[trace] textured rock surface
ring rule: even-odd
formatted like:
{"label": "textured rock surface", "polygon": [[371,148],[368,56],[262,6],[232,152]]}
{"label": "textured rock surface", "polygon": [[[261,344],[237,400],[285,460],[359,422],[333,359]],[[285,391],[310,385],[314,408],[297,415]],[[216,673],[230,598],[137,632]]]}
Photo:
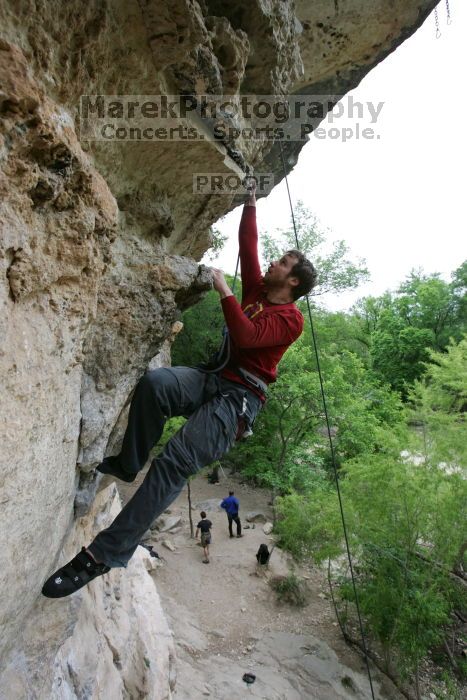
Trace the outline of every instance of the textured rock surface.
{"label": "textured rock surface", "polygon": [[248,513],[247,513],[245,517],[245,521],[252,523],[265,523],[267,522],[267,518],[265,514],[259,511],[252,511]]}
{"label": "textured rock surface", "polygon": [[[80,698],[126,698],[148,697],[160,700],[168,699],[175,682],[175,655],[172,635],[168,627],[153,580],[147,571],[154,569],[150,554],[140,546],[126,570],[116,568],[71,597],[57,601],[45,599],[40,600],[21,629],[17,643],[24,653],[14,650],[5,656],[0,671],[0,697],[10,700]],[[76,521],[64,545],[64,551],[56,565],[64,563],[99,529],[110,523],[120,509],[120,501],[114,483],[99,493],[89,514]]]}
{"label": "textured rock surface", "polygon": [[[237,659],[221,654],[216,655],[215,669],[192,644],[199,654],[182,653],[179,674],[181,688],[175,693],[176,700],[190,700],[208,695],[204,690],[208,684],[209,696],[218,700],[228,700],[232,696],[274,700],[302,700],[306,698],[320,700],[352,700],[357,697],[363,700],[371,698],[368,688],[368,681],[363,672],[358,673],[344,666],[330,647],[316,637],[277,632],[264,635],[256,644],[254,665],[246,655]],[[256,677],[255,683],[247,690],[242,678],[245,672],[253,673]],[[374,681],[374,699],[381,700],[386,696],[380,692],[379,683]],[[183,632],[179,635],[185,641],[189,634]],[[186,628],[192,638],[196,638],[191,629]],[[202,639],[203,631],[195,630]]]}
{"label": "textured rock surface", "polygon": [[[276,0],[130,0],[55,1],[4,0],[0,4],[0,346],[2,453],[0,484],[0,585],[3,593],[0,608],[0,660],[15,651],[27,666],[38,652],[27,643],[25,621],[41,610],[40,588],[75,517],[74,501],[80,477],[118,444],[125,421],[125,408],[138,378],[167,344],[182,309],[209,287],[209,275],[196,263],[210,244],[210,225],[235,205],[235,199],[219,195],[194,195],[191,180],[194,172],[237,173],[246,165],[280,174],[278,149],[263,141],[120,143],[80,143],[78,105],[81,94],[283,94],[295,92],[342,94],[358,83],[365,73],[418,27],[434,4],[433,0],[366,0],[299,2]],[[289,143],[285,148],[289,165],[293,165],[303,144]],[[51,636],[56,622],[49,620]]]}

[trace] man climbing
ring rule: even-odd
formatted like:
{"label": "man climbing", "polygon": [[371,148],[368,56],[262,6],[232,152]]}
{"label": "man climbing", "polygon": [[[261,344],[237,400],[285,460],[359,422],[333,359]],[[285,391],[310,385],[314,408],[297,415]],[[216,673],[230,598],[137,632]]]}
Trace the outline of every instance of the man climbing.
{"label": "man climbing", "polygon": [[233,491],[229,491],[229,496],[224,499],[221,503],[221,507],[226,511],[228,519],[228,523],[230,539],[234,537],[233,533],[233,529],[232,525],[233,521],[236,523],[237,534],[237,538],[240,538],[242,536],[241,531],[241,522],[238,514],[239,510],[239,500],[235,496]]}
{"label": "man climbing", "polygon": [[280,260],[271,263],[263,278],[258,261],[255,189],[253,185],[243,210],[239,231],[240,256],[243,292],[241,306],[237,301],[220,270],[213,269],[213,285],[219,296],[229,336],[230,357],[227,365],[218,373],[187,367],[162,368],[147,372],[138,382],[131,402],[127,427],[120,454],[105,458],[97,468],[99,472],[112,475],[126,482],[132,482],[145,464],[151,450],[160,438],[167,418],[182,415],[188,417],[186,423],[166,444],[161,452],[152,462],[143,482],[109,527],[99,533],[88,547],[84,547],[69,563],[54,573],[44,584],[42,592],[45,596],[56,598],[69,595],[113,567],[126,567],[146,531],[152,523],[179,495],[188,477],[203,467],[219,459],[230,450],[240,433],[249,433],[256,416],[264,402],[267,385],[275,380],[277,364],[286,350],[302,333],[303,317],[294,302],[312,289],[316,282],[316,272],[313,266],[299,251],[287,251]]}

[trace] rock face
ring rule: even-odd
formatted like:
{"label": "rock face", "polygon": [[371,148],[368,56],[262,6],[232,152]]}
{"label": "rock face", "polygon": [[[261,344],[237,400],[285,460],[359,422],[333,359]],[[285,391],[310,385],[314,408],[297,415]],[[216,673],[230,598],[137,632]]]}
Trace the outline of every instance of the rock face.
{"label": "rock face", "polygon": [[[237,660],[219,653],[214,665],[202,656],[202,637],[204,630],[186,628],[185,636],[191,635],[192,644],[199,654],[186,653],[183,648],[180,657],[180,689],[176,696],[182,700],[190,700],[204,696],[221,700],[227,700],[234,693],[239,697],[262,700],[266,698],[273,700],[284,698],[288,700],[302,700],[306,698],[324,700],[348,700],[371,698],[367,677],[344,666],[330,647],[318,638],[283,632],[267,633],[255,644],[255,664],[250,663],[248,646],[244,651],[248,653]],[[247,688],[242,678],[246,670],[256,676],[255,682]],[[386,696],[380,690],[380,684],[373,679],[375,700],[383,700]]]}
{"label": "rock face", "polygon": [[[99,698],[148,697],[164,700],[169,698],[175,682],[175,655],[172,634],[168,627],[153,580],[146,570],[153,568],[151,557],[145,548],[139,547],[126,570],[115,569],[105,576],[97,579],[79,593],[59,601],[42,598],[30,613],[19,635],[22,655],[14,651],[4,655],[0,677],[0,697],[10,700],[23,700],[27,698],[54,699],[85,697]],[[88,515],[76,521],[64,544],[64,550],[56,566],[66,562],[92,534],[97,520],[102,528],[110,523],[122,506],[114,484],[98,494]]]}
{"label": "rock face", "polygon": [[[26,637],[25,620],[35,617],[59,642],[62,633],[40,601],[40,588],[61,548],[65,534],[75,528],[74,500],[81,476],[117,446],[125,423],[125,410],[135,383],[176,330],[180,312],[210,287],[209,274],[197,262],[210,244],[210,226],[237,203],[235,197],[193,193],[194,173],[241,173],[249,166],[281,176],[278,145],[232,137],[217,141],[100,142],[80,141],[78,104],[81,95],[217,95],[310,93],[337,95],[345,93],[424,21],[435,0],[366,0],[299,2],[276,0],[130,0],[56,1],[4,0],[0,5],[0,351],[2,451],[0,486],[0,583],[3,595],[0,605],[0,658],[33,663],[36,652]],[[287,166],[292,167],[304,142],[284,143]],[[205,122],[203,128],[211,131],[216,124]]]}

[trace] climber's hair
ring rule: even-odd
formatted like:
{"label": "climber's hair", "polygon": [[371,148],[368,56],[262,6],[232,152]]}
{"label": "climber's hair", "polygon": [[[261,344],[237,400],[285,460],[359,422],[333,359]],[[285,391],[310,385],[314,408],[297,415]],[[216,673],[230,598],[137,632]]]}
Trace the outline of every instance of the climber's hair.
{"label": "climber's hair", "polygon": [[318,279],[318,275],[314,266],[304,255],[300,250],[290,250],[285,254],[297,258],[297,260],[289,274],[289,277],[297,277],[300,283],[291,289],[294,300],[298,300],[301,297],[307,294],[316,286]]}
{"label": "climber's hair", "polygon": [[206,518],[206,512],[202,511],[200,514],[200,515],[202,519],[205,518]]}

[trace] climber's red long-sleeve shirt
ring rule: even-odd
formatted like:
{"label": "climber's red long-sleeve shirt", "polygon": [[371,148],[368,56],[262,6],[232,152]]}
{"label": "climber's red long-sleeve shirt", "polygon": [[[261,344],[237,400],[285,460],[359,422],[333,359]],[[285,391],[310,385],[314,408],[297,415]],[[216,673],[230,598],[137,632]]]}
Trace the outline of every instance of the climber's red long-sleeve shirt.
{"label": "climber's red long-sleeve shirt", "polygon": [[[256,222],[256,206],[245,205],[243,211],[239,229],[239,246],[242,282],[242,301],[240,305],[234,296],[229,296],[221,300],[222,307],[231,342],[231,360],[221,374],[230,380],[244,384],[251,390],[251,386],[242,379],[231,367],[241,367],[258,377],[268,384],[276,380],[278,363],[287,349],[301,334],[304,322],[302,314],[293,302],[282,304],[273,304],[266,299],[267,292],[261,273],[258,256],[258,236]],[[258,391],[259,396],[264,400],[264,396]]]}

